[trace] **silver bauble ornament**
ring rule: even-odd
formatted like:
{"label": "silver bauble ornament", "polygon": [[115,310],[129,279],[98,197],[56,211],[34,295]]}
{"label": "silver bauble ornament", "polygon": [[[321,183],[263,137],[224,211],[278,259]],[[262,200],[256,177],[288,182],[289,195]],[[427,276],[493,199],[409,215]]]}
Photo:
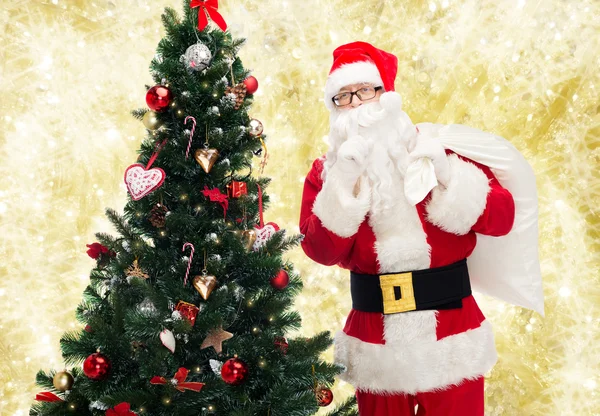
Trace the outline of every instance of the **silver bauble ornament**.
{"label": "silver bauble ornament", "polygon": [[249,127],[248,131],[251,136],[256,137],[260,136],[262,134],[263,130],[263,126],[261,122],[259,120],[255,119],[251,119],[249,123]]}
{"label": "silver bauble ornament", "polygon": [[145,298],[138,306],[137,308],[139,312],[147,316],[153,316],[157,311],[157,309],[153,302],[148,298]]}
{"label": "silver bauble ornament", "polygon": [[194,71],[201,71],[207,68],[210,63],[212,58],[212,54],[208,47],[199,42],[191,46],[186,50],[185,54],[180,56],[180,61],[184,63],[187,69],[190,73]]}

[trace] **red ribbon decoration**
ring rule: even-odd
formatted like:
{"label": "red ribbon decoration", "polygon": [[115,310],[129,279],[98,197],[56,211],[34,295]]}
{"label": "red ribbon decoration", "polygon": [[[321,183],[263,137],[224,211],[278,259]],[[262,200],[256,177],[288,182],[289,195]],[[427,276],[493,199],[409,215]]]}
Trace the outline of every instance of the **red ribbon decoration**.
{"label": "red ribbon decoration", "polygon": [[[182,367],[177,371],[174,377],[174,383],[172,383],[177,390],[183,393],[186,389],[194,391],[199,392],[206,383],[194,382],[185,382],[186,379],[189,372],[186,368]],[[150,384],[161,385],[172,384],[165,377],[156,376],[151,379]]]}
{"label": "red ribbon decoration", "polygon": [[206,184],[202,192],[204,196],[209,197],[210,201],[215,202],[219,202],[224,210],[224,219],[226,216],[226,212],[228,208],[228,197],[226,194],[222,194],[218,188],[214,188],[209,190]]}
{"label": "red ribbon decoration", "polygon": [[156,143],[155,150],[148,162],[146,168],[144,169],[149,170],[151,166],[154,162],[158,156],[158,155],[167,142],[167,139],[164,139],[162,143],[158,144],[159,143]]}
{"label": "red ribbon decoration", "polygon": [[205,13],[207,13],[213,21],[222,31],[226,31],[227,25],[223,17],[218,11],[218,0],[191,0],[190,7],[194,8],[198,7],[198,28],[201,32],[208,24],[208,20]]}
{"label": "red ribbon decoration", "polygon": [[43,392],[36,394],[35,400],[38,401],[47,402],[51,402],[64,401],[60,397],[53,393],[49,392]]}
{"label": "red ribbon decoration", "polygon": [[262,194],[262,190],[259,184],[257,183],[258,190],[259,210],[259,216],[260,220],[259,227],[262,228],[263,228],[264,224],[263,217],[263,213]]}
{"label": "red ribbon decoration", "polygon": [[113,408],[108,410],[107,409],[106,416],[137,416],[136,413],[132,412],[130,409],[130,404],[126,402],[122,402]]}

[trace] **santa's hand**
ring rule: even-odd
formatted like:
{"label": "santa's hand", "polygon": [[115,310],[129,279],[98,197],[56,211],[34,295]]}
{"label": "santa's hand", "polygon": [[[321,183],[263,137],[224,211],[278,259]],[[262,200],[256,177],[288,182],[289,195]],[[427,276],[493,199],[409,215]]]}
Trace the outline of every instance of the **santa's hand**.
{"label": "santa's hand", "polygon": [[380,103],[383,109],[384,109],[390,114],[395,115],[399,114],[402,110],[402,97],[398,93],[393,91],[383,93],[380,97]]}
{"label": "santa's hand", "polygon": [[366,167],[366,161],[370,146],[369,142],[359,136],[353,136],[340,146],[335,163],[327,171],[323,186],[316,198],[313,207],[313,212],[321,221],[324,227],[343,238],[349,237],[355,234],[370,208],[371,202],[371,188],[367,177],[361,177]]}
{"label": "santa's hand", "polygon": [[349,138],[341,145],[337,153],[337,159],[334,165],[340,171],[349,178],[356,179],[361,176],[366,166],[366,159],[370,149],[369,143],[361,136],[356,135]]}
{"label": "santa's hand", "polygon": [[410,164],[415,161],[422,158],[427,158],[431,160],[433,164],[438,182],[444,186],[446,186],[450,179],[450,166],[444,148],[439,139],[418,137],[416,145],[412,152],[408,156],[408,163]]}

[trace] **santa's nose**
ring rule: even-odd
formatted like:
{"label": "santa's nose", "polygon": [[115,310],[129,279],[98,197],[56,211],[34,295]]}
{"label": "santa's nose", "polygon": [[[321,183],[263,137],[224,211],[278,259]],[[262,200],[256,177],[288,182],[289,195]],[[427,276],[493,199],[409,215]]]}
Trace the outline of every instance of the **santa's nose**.
{"label": "santa's nose", "polygon": [[361,105],[362,103],[360,99],[359,99],[357,95],[353,95],[352,97],[351,106],[353,107],[357,107]]}

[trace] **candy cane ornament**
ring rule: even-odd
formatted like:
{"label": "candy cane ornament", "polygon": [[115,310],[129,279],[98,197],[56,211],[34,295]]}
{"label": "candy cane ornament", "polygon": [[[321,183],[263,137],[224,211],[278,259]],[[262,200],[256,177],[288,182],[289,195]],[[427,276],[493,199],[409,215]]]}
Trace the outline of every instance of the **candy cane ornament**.
{"label": "candy cane ornament", "polygon": [[186,159],[188,159],[190,149],[192,142],[195,129],[196,125],[196,121],[194,117],[190,116],[187,116],[184,121],[184,124],[187,124],[188,120],[192,119],[192,129],[190,135],[190,137],[186,152]]}
{"label": "candy cane ornament", "polygon": [[192,243],[186,242],[183,246],[182,251],[185,252],[186,247],[190,246],[189,247],[191,248],[191,252],[185,277],[184,282],[184,287],[187,283],[187,282],[192,261],[194,252],[194,247]]}

